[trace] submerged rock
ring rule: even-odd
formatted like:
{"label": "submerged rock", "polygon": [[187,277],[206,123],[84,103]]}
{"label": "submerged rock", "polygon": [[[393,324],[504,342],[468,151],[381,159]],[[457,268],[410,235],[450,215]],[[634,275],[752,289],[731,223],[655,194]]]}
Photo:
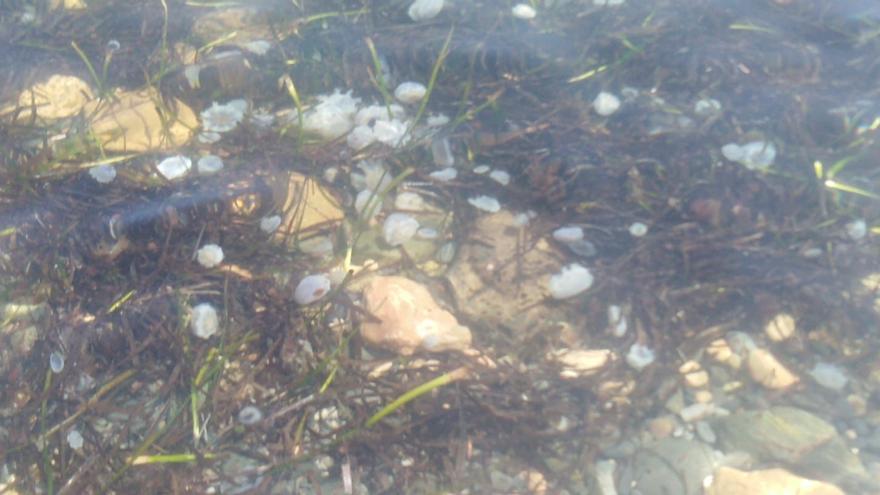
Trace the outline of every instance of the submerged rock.
{"label": "submerged rock", "polygon": [[365,309],[380,321],[373,321],[371,317],[361,324],[361,337],[369,344],[403,355],[410,355],[417,351],[438,352],[454,350],[463,351],[469,348],[471,343],[471,334],[468,328],[459,324],[455,316],[440,307],[426,287],[405,277],[393,276],[379,276],[370,281],[363,291]]}
{"label": "submerged rock", "polygon": [[[153,90],[133,91],[119,91],[115,93],[112,99],[100,100],[93,100],[85,105],[84,114],[93,116],[90,122],[91,132],[105,151],[132,152],[140,152],[175,149],[190,140],[199,124],[195,113],[182,101],[174,99],[158,105],[161,97]],[[168,109],[172,114],[163,109]]]}
{"label": "submerged rock", "polygon": [[711,485],[705,490],[705,495],[751,495],[755,494],[776,495],[790,494],[807,495],[844,495],[843,491],[831,484],[800,477],[782,469],[771,469],[747,472],[727,467],[721,467],[714,474]]}

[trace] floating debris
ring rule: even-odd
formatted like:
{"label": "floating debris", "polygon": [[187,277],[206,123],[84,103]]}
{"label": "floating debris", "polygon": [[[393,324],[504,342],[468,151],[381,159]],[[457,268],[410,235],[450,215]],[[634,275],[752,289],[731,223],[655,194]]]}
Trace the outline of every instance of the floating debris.
{"label": "floating debris", "polygon": [[207,244],[198,250],[196,258],[200,265],[206,268],[212,268],[222,263],[224,256],[222,248],[216,244]]}
{"label": "floating debris", "polygon": [[566,299],[576,296],[589,289],[593,283],[593,276],[587,268],[577,263],[572,263],[562,268],[560,272],[550,277],[548,286],[551,296],[555,299]]}
{"label": "floating debris", "polygon": [[216,334],[219,329],[219,318],[216,310],[210,303],[202,303],[195,306],[191,309],[191,328],[194,335],[203,339],[207,339]]}

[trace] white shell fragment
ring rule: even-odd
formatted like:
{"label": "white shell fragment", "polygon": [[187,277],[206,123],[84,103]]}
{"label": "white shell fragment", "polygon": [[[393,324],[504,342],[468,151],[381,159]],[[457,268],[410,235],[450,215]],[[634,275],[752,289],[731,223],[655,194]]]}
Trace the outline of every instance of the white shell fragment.
{"label": "white shell fragment", "polygon": [[236,128],[243,118],[244,114],[247,109],[247,104],[245,100],[238,99],[222,104],[215,102],[208,108],[202,111],[200,115],[202,122],[203,130],[207,132],[220,133],[228,132]]}
{"label": "white shell fragment", "polygon": [[65,363],[64,355],[58,351],[53,351],[49,357],[49,362],[51,371],[56,374],[60,373],[63,371]]}
{"label": "white shell fragment", "polygon": [[607,312],[608,324],[613,336],[620,338],[626,334],[628,327],[627,320],[620,305],[608,305]]}
{"label": "white shell fragment", "polygon": [[639,222],[635,222],[629,226],[629,233],[634,237],[642,237],[648,233],[648,227],[643,223]]}
{"label": "white shell fragment", "polygon": [[762,141],[754,141],[741,145],[734,143],[725,144],[721,149],[722,155],[728,160],[739,163],[751,170],[765,170],[771,166],[775,160],[776,152],[775,146],[772,142]]}
{"label": "white shell fragment", "polygon": [[222,159],[215,155],[206,155],[199,158],[197,162],[197,169],[200,174],[206,175],[216,173],[222,170],[224,166]]}
{"label": "white shell fragment", "polygon": [[655,361],[655,354],[653,350],[644,345],[639,343],[635,343],[631,347],[626,357],[626,361],[629,366],[638,371],[640,371]]}
{"label": "white shell fragment", "polygon": [[512,9],[512,15],[517,18],[526,20],[530,20],[535,18],[537,14],[536,10],[531,6],[525,3],[521,3],[516,5]]}
{"label": "white shell fragment", "polygon": [[210,303],[202,303],[193,307],[191,311],[191,328],[194,335],[203,339],[207,339],[216,334],[219,328],[219,318],[216,310]]}
{"label": "white shell fragment", "polygon": [[556,241],[567,244],[579,241],[584,239],[584,233],[583,228],[576,226],[563,226],[553,231],[552,236]]}
{"label": "white shell fragment", "polygon": [[183,177],[188,173],[192,166],[192,161],[186,157],[181,155],[177,155],[165,159],[156,166],[160,174],[167,180],[174,180]]}
{"label": "white shell fragment", "polygon": [[222,263],[224,256],[223,250],[219,245],[213,244],[207,244],[198,250],[197,255],[197,260],[200,265],[206,268],[212,268]]}
{"label": "white shell fragment", "polygon": [[317,274],[304,277],[297,286],[294,291],[294,301],[300,305],[307,305],[315,302],[321,299],[330,291],[331,285],[330,278],[325,274]]}
{"label": "white shell fragment", "polygon": [[695,102],[694,107],[694,113],[700,116],[709,116],[717,114],[721,111],[722,107],[721,103],[717,100],[712,98],[704,98]]}
{"label": "white shell fragment", "polygon": [[593,283],[593,276],[587,268],[577,263],[573,263],[562,268],[561,272],[550,277],[548,286],[551,296],[555,299],[565,299],[573,297],[589,289]]}
{"label": "white shell fragment", "polygon": [[490,172],[489,177],[500,184],[505,186],[510,183],[511,177],[509,173],[503,170],[495,169]]}
{"label": "white shell fragment", "polygon": [[281,224],[282,218],[278,215],[274,215],[265,217],[260,220],[260,230],[268,234],[275,232]]}
{"label": "white shell fragment", "polygon": [[342,94],[338,89],[329,95],[322,95],[318,97],[319,103],[305,113],[303,117],[303,129],[328,140],[339,138],[351,130],[354,124],[354,116],[358,110],[357,106],[361,100],[351,96],[351,91]]}
{"label": "white shell fragment", "polygon": [[487,165],[478,165],[473,168],[473,172],[480,175],[485,174],[491,170],[489,166]]}
{"label": "white shell fragment", "polygon": [[448,167],[432,172],[428,175],[430,179],[446,182],[454,180],[457,176],[457,169],[450,167]]}
{"label": "white shell fragment", "polygon": [[619,98],[613,94],[604,91],[599,93],[593,102],[593,107],[597,114],[604,116],[609,116],[616,112],[620,107],[621,103]]}
{"label": "white shell fragment", "polygon": [[427,92],[427,88],[421,83],[411,81],[407,81],[398,85],[394,92],[395,98],[399,101],[406,104],[412,104],[417,103],[423,99]]}
{"label": "white shell fragment", "polygon": [[410,6],[408,10],[408,15],[412,20],[417,22],[431,19],[440,13],[444,6],[444,0],[415,0]]}
{"label": "white shell fragment", "polygon": [[383,237],[387,244],[394,246],[402,245],[413,237],[419,229],[419,222],[413,217],[407,214],[401,213],[393,213],[387,217],[383,225]]}
{"label": "white shell fragment", "polygon": [[496,198],[484,195],[479,196],[468,199],[468,203],[480,210],[491,213],[495,213],[501,210],[500,204]]}
{"label": "white shell fragment", "polygon": [[822,362],[818,362],[808,374],[821,386],[836,391],[844,390],[849,380],[847,374],[839,367],[833,364]]}
{"label": "white shell fragment", "polygon": [[113,181],[117,175],[115,167],[111,165],[102,164],[90,168],[88,172],[91,177],[100,184],[107,184]]}
{"label": "white shell fragment", "polygon": [[853,221],[846,224],[846,232],[848,237],[854,241],[858,241],[864,238],[867,234],[867,225],[864,219],[858,219]]}
{"label": "white shell fragment", "polygon": [[72,429],[67,434],[66,438],[68,445],[71,449],[78,450],[82,448],[84,444],[84,439],[80,432],[76,429]]}

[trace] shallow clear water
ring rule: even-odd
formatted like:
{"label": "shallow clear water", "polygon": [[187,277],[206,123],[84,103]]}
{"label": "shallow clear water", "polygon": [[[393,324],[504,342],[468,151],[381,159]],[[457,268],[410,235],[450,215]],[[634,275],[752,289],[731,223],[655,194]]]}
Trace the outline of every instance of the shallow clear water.
{"label": "shallow clear water", "polygon": [[0,443],[5,446],[0,483],[24,493],[172,492],[185,486],[231,493],[704,493],[729,493],[731,480],[770,476],[791,490],[808,477],[852,493],[874,493],[880,467],[880,345],[877,246],[880,10],[869,1],[781,0],[650,2],[539,1],[516,7],[510,2],[197,2],[161,1],[132,4],[108,0],[50,5],[8,1],[0,10],[0,61],[9,69],[0,82]]}

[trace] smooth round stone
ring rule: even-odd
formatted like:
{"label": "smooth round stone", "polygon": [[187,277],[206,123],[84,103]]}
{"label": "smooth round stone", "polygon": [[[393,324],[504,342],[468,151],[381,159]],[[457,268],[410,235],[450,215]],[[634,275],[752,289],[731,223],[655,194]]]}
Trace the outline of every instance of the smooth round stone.
{"label": "smooth round stone", "polygon": [[444,6],[444,0],[415,0],[408,9],[408,15],[412,20],[417,22],[431,19],[440,13]]}
{"label": "smooth round stone", "polygon": [[564,226],[553,231],[552,236],[556,241],[568,244],[583,240],[584,238],[584,233],[583,228],[576,226]]}
{"label": "smooth round stone", "polygon": [[484,195],[476,196],[467,200],[469,204],[480,210],[491,213],[495,213],[501,210],[500,204],[496,198]]}
{"label": "smooth round stone", "polygon": [[629,233],[634,237],[642,237],[648,233],[648,227],[644,223],[638,222],[634,222],[636,223],[631,224],[629,228]]}
{"label": "smooth round stone", "polygon": [[215,155],[207,155],[200,157],[197,163],[197,169],[199,173],[204,175],[216,173],[222,170],[224,166],[222,159]]}
{"label": "smooth round stone", "polygon": [[428,89],[421,83],[410,81],[399,84],[394,92],[395,98],[403,103],[410,104],[417,103],[423,99]]}
{"label": "smooth round stone", "polygon": [[612,93],[604,92],[600,92],[593,102],[593,106],[596,113],[602,116],[609,116],[616,112],[620,108],[621,104],[620,99]]}
{"label": "smooth round stone", "polygon": [[49,356],[49,360],[50,368],[52,372],[57,374],[63,371],[65,364],[65,360],[63,354],[57,351],[53,351]]}

